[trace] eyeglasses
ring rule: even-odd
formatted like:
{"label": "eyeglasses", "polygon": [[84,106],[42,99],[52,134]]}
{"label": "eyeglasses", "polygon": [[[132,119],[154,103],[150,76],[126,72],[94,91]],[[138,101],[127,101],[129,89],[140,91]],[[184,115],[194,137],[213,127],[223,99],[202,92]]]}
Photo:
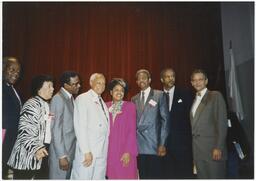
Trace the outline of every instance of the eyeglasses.
{"label": "eyeglasses", "polygon": [[80,82],[75,82],[77,83],[70,83],[72,84],[68,83],[68,85],[77,87],[78,86],[80,85]]}

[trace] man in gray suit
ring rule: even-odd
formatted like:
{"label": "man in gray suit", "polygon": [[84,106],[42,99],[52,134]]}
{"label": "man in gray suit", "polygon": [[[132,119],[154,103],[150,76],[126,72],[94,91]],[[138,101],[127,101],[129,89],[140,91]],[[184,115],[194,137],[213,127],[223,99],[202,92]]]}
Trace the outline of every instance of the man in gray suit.
{"label": "man in gray suit", "polygon": [[194,162],[197,173],[197,177],[201,179],[225,179],[227,153],[226,146],[227,124],[227,118],[226,105],[224,100],[220,92],[216,91],[210,91],[206,88],[208,81],[206,73],[202,70],[199,69],[194,71],[191,76],[191,81],[192,85],[196,91],[196,97],[192,106],[191,111],[190,117],[191,121],[192,133],[193,154]]}
{"label": "man in gray suit", "polygon": [[53,97],[50,106],[50,111],[53,117],[51,125],[51,130],[52,138],[50,146],[49,161],[49,179],[69,179],[70,177],[72,162],[74,158],[76,141],[73,122],[74,100],[72,96],[78,94],[80,87],[80,81],[79,76],[76,72],[68,71],[63,73],[60,79],[61,85],[62,86],[58,93]]}
{"label": "man in gray suit", "polygon": [[165,156],[166,152],[165,143],[168,132],[167,127],[168,111],[165,98],[163,92],[158,90],[154,90],[150,87],[151,79],[150,73],[146,69],[142,69],[137,71],[136,75],[137,81],[136,81],[141,91],[136,95],[132,99],[136,106],[137,112],[137,140],[139,151],[138,159],[138,163],[139,175],[140,179],[157,179],[162,178],[161,161],[161,157]]}

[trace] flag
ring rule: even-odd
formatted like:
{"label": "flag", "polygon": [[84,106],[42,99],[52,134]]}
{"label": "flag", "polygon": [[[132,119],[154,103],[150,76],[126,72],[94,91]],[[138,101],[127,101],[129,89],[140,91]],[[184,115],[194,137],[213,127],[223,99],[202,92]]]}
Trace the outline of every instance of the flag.
{"label": "flag", "polygon": [[229,84],[228,82],[229,88],[229,96],[231,100],[230,103],[231,103],[230,107],[233,112],[235,112],[239,120],[243,120],[244,118],[244,114],[242,105],[241,98],[239,90],[238,83],[236,75],[235,65],[234,60],[234,56],[232,48],[229,49],[231,63],[229,75]]}

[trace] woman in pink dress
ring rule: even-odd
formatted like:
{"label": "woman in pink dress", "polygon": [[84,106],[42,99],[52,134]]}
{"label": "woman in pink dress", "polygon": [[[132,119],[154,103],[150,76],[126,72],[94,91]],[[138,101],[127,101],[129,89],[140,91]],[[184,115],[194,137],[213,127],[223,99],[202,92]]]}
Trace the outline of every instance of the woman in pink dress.
{"label": "woman in pink dress", "polygon": [[128,89],[127,83],[122,79],[113,79],[109,84],[109,88],[112,98],[112,102],[108,102],[107,105],[109,109],[110,121],[110,130],[108,151],[107,166],[107,175],[108,179],[138,179],[137,168],[137,159],[136,161],[137,153],[136,128],[136,109],[135,105],[131,102],[123,101],[123,98]]}

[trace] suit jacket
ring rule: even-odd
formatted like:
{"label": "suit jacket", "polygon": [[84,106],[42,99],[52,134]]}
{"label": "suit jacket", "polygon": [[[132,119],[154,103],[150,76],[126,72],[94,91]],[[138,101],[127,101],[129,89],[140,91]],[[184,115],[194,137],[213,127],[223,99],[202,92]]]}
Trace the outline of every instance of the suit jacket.
{"label": "suit jacket", "polygon": [[108,110],[103,100],[102,102],[104,107],[105,113],[104,112],[99,101],[97,94],[91,89],[87,92],[80,95],[76,98],[74,112],[74,124],[75,132],[77,140],[76,148],[75,157],[73,164],[72,176],[70,177],[73,179],[89,179],[87,178],[83,178],[83,172],[87,167],[82,166],[82,161],[84,161],[84,154],[90,152],[92,153],[94,159],[100,157],[106,160],[107,156],[108,143],[109,129],[109,117]]}
{"label": "suit jacket", "polygon": [[2,129],[6,129],[5,139],[4,139],[2,147],[2,161],[5,165],[6,164],[9,158],[16,139],[18,130],[18,126],[20,114],[21,106],[19,101],[16,95],[11,86],[8,86],[5,81],[3,81],[2,86]]}
{"label": "suit jacket", "polygon": [[[136,109],[135,105],[131,102],[124,101],[121,108],[120,112],[118,112],[113,123],[113,114],[109,111],[110,119],[110,131],[109,140],[107,164],[107,173],[108,179],[137,179],[137,151],[136,128]],[[124,167],[120,159],[124,153],[129,153],[131,157],[130,156],[130,161],[128,167]],[[113,105],[111,102],[106,103],[109,108]]]}
{"label": "suit jacket", "polygon": [[166,103],[166,100],[162,91],[150,89],[150,92],[147,99],[143,111],[140,106],[141,105],[140,100],[140,93],[139,93],[132,98],[132,102],[134,102],[136,106],[137,111],[136,115],[137,125],[137,141],[139,150],[139,154],[149,154],[156,155],[158,146],[163,145],[165,145],[165,143],[167,136],[168,132],[167,127],[168,111]]}
{"label": "suit jacket", "polygon": [[192,94],[188,91],[180,89],[176,87],[175,86],[174,91],[173,100],[171,109],[169,112],[168,128],[169,132],[166,144],[167,150],[169,152],[177,157],[181,157],[188,156],[192,161],[192,136],[191,132],[190,115],[190,110],[192,103]]}
{"label": "suit jacket", "polygon": [[70,98],[64,90],[60,88],[60,90],[52,99],[50,106],[50,111],[53,117],[51,124],[51,130],[52,138],[50,146],[49,161],[49,175],[50,179],[65,179],[69,177],[70,171],[64,171],[59,168],[59,158],[66,156],[71,164],[74,158],[76,139],[74,130],[73,115],[74,110],[72,102]]}
{"label": "suit jacket", "polygon": [[21,113],[19,124],[18,135],[10,157],[8,161],[8,165],[14,169],[23,170],[38,170],[41,168],[42,160],[37,160],[35,156],[36,151],[43,147],[44,147],[44,143],[46,128],[46,122],[45,118],[46,118],[47,109],[49,109],[48,103],[38,96],[34,96],[36,97],[31,98],[26,102],[22,108]]}
{"label": "suit jacket", "polygon": [[222,96],[220,92],[216,91],[207,91],[197,109],[193,118],[191,111],[190,116],[192,129],[193,145],[193,154],[194,160],[205,160],[212,161],[212,152],[214,148],[219,148],[222,152],[222,160],[226,160],[227,156],[226,144],[227,126],[227,116],[226,105]]}

